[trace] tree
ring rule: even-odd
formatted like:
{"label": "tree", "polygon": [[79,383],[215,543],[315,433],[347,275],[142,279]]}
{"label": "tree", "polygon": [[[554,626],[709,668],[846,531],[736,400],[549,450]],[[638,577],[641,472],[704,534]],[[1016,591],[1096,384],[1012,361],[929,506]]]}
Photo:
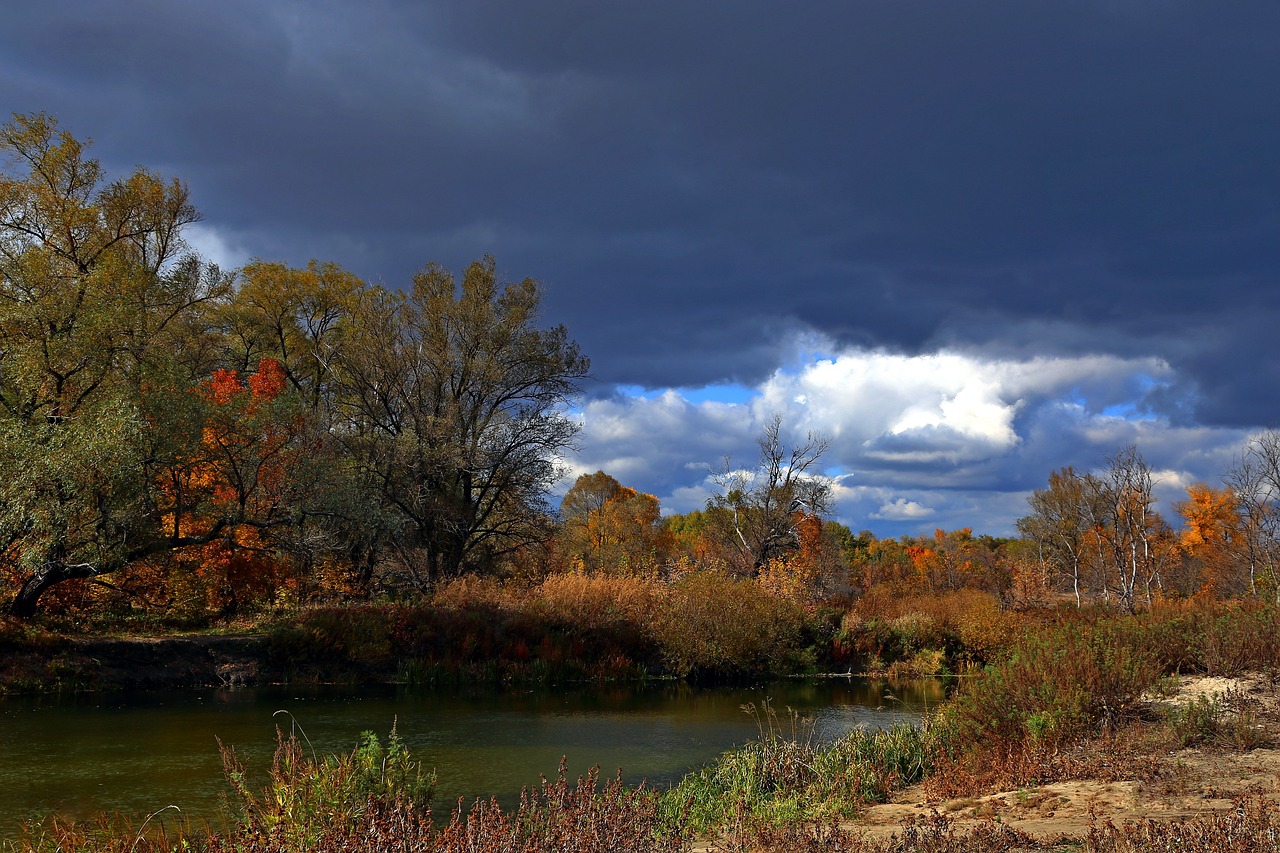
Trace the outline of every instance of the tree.
{"label": "tree", "polygon": [[1108,467],[1100,474],[1078,475],[1069,467],[1051,475],[1049,489],[1033,493],[1028,501],[1034,513],[1018,521],[1018,530],[1036,545],[1043,565],[1070,581],[1078,603],[1082,602],[1086,584],[1108,601],[1114,595],[1122,607],[1133,610],[1140,585],[1149,603],[1157,589],[1163,589],[1163,572],[1176,547],[1172,531],[1154,507],[1154,479],[1150,468],[1135,447],[1128,447],[1108,460]]}
{"label": "tree", "polygon": [[671,536],[660,524],[660,503],[656,497],[622,485],[615,479],[601,470],[593,474],[580,475],[561,502],[562,529],[559,535],[560,547],[568,558],[590,570],[604,569],[622,570],[652,567],[659,557],[670,550]]}
{"label": "tree", "polygon": [[459,284],[442,266],[430,265],[417,274],[407,295],[371,288],[358,305],[354,340],[342,362],[341,425],[338,430],[360,468],[360,476],[377,495],[394,526],[389,541],[424,584],[468,568],[490,568],[498,558],[551,535],[545,492],[560,476],[556,459],[570,444],[579,427],[564,412],[590,366],[562,325],[545,330],[537,327],[542,289],[532,278],[500,286],[493,257],[471,263]]}
{"label": "tree", "polygon": [[303,270],[281,264],[255,261],[240,271],[238,288],[219,317],[229,352],[230,367],[246,372],[266,356],[277,361],[284,371],[285,377],[300,399],[313,411],[327,413],[335,404],[334,395],[338,369],[344,354],[344,342],[350,337],[351,312],[367,286],[355,275],[334,264],[311,261]]}
{"label": "tree", "polygon": [[1078,606],[1082,605],[1093,553],[1098,543],[1094,531],[1096,522],[1105,516],[1105,499],[1102,482],[1091,474],[1079,475],[1070,466],[1050,474],[1048,488],[1035,491],[1027,498],[1033,513],[1017,521],[1017,528],[1024,537],[1034,542],[1040,561],[1051,584],[1060,585],[1062,580],[1068,581]]}
{"label": "tree", "polygon": [[[18,616],[30,616],[45,589],[71,579],[100,577],[145,554],[184,543],[159,536],[145,472],[148,455],[157,451],[156,436],[177,434],[143,415],[142,398],[156,388],[172,385],[177,371],[174,333],[191,313],[226,291],[226,281],[215,268],[204,268],[181,242],[182,228],[198,219],[185,185],[141,169],[123,179],[108,183],[98,162],[85,156],[84,147],[47,116],[17,116],[0,130],[0,146],[20,171],[0,175],[0,477],[4,482],[0,521],[0,547],[6,570],[20,588],[9,609]],[[164,420],[167,411],[155,408],[151,414]]]}
{"label": "tree", "polygon": [[1189,562],[1198,589],[1189,589],[1184,592],[1199,591],[1214,597],[1232,597],[1248,591],[1250,586],[1246,568],[1247,554],[1240,503],[1232,488],[1215,489],[1200,482],[1187,487],[1187,500],[1175,504],[1175,508],[1183,518],[1184,523],[1179,539],[1179,545]]}
{"label": "tree", "polygon": [[1143,585],[1148,605],[1153,599],[1153,588],[1163,589],[1163,569],[1175,546],[1172,531],[1155,509],[1153,471],[1134,446],[1129,446],[1108,460],[1108,466],[1103,476],[1109,524],[1099,525],[1097,531],[1107,546],[1117,595],[1122,606],[1133,611],[1139,583]]}
{"label": "tree", "polygon": [[1280,431],[1270,429],[1252,437],[1224,479],[1237,498],[1240,521],[1241,558],[1246,564],[1251,593],[1256,596],[1267,591],[1280,603]]}
{"label": "tree", "polygon": [[789,448],[783,441],[781,415],[774,415],[757,441],[760,454],[755,469],[735,471],[727,458],[718,479],[722,493],[708,500],[708,510],[719,523],[721,535],[737,553],[739,570],[755,573],[774,559],[795,552],[801,545],[800,524],[807,515],[819,517],[827,511],[831,490],[830,480],[813,472],[829,445],[829,439],[810,432],[803,442]]}

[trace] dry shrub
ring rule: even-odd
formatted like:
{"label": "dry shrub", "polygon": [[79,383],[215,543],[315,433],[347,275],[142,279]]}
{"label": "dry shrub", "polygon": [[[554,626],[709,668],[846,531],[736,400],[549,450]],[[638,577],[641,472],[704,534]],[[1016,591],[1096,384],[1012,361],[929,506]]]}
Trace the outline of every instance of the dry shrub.
{"label": "dry shrub", "polygon": [[1280,814],[1275,803],[1261,793],[1236,797],[1231,809],[1223,813],[1176,821],[1158,821],[1147,819],[1136,822],[1127,822],[1118,827],[1108,820],[1091,826],[1084,849],[1089,853],[1195,853],[1224,853],[1230,851],[1280,851]]}
{"label": "dry shrub", "polygon": [[498,610],[516,606],[522,597],[521,590],[505,585],[496,578],[472,574],[467,574],[442,582],[436,589],[430,602],[438,608],[453,609],[491,609]]}
{"label": "dry shrub", "polygon": [[733,578],[720,572],[704,571],[689,574],[669,587],[655,628],[664,661],[671,671],[680,676],[735,675],[794,671],[799,664],[800,646],[805,620],[804,611],[795,603],[774,597],[753,581]]}
{"label": "dry shrub", "polygon": [[1033,837],[1000,823],[984,823],[965,830],[957,829],[950,818],[933,812],[930,816],[912,817],[903,823],[900,830],[887,838],[869,838],[856,829],[846,829],[834,823],[821,824],[801,823],[778,826],[760,823],[744,825],[726,838],[722,848],[733,853],[861,853],[1018,853],[1022,851],[1040,849],[1042,845]]}
{"label": "dry shrub", "polygon": [[1144,723],[1133,722],[1111,733],[1070,744],[1027,741],[1017,743],[1001,742],[982,745],[975,752],[958,751],[950,755],[941,749],[933,756],[934,766],[924,781],[924,789],[931,799],[950,799],[973,796],[979,793],[1031,788],[1052,783],[1078,779],[1116,781],[1136,779],[1153,780],[1169,775],[1169,768],[1152,748],[1160,741],[1158,732]]}
{"label": "dry shrub", "polygon": [[1025,638],[1008,656],[975,678],[965,681],[945,711],[944,725],[951,733],[949,743],[965,745],[983,744],[998,751],[1027,742],[1055,745],[1086,735],[1105,732],[1134,717],[1142,705],[1142,694],[1156,682],[1161,670],[1149,650],[1134,644],[1114,622],[1101,622],[1091,626],[1068,624]]}
{"label": "dry shrub", "polygon": [[1140,642],[1146,644],[1168,672],[1197,672],[1218,676],[1235,676],[1254,671],[1280,676],[1280,607],[1260,601],[1224,602],[1201,598],[1157,602],[1148,612],[1133,619],[1131,628]]}
{"label": "dry shrub", "polygon": [[989,661],[1010,645],[1028,625],[1028,616],[1002,609],[999,600],[992,593],[969,589],[936,594],[900,595],[889,587],[879,586],[867,592],[845,615],[836,638],[836,657],[857,656],[864,669],[873,670],[896,663],[899,673],[935,674],[943,671],[940,667],[926,673],[930,657],[920,658],[921,652],[940,651],[951,668]]}
{"label": "dry shrub", "polygon": [[548,576],[534,591],[533,606],[549,619],[586,628],[600,628],[627,622],[635,626],[647,626],[654,621],[662,595],[663,584],[651,577],[622,575],[586,574],[574,572]]}

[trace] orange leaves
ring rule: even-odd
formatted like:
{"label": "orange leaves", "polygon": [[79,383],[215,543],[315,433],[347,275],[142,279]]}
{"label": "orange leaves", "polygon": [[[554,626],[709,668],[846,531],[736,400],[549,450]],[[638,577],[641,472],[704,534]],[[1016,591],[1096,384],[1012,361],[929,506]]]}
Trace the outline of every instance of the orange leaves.
{"label": "orange leaves", "polygon": [[276,399],[284,389],[286,378],[284,370],[280,362],[273,358],[264,358],[259,363],[258,372],[248,377],[247,381],[251,391],[251,399],[256,402],[268,402]]}
{"label": "orange leaves", "polygon": [[228,405],[243,389],[236,370],[214,370],[212,377],[202,387],[205,398],[215,405]]}
{"label": "orange leaves", "polygon": [[1247,556],[1241,553],[1245,538],[1242,531],[1238,496],[1229,488],[1215,489],[1200,482],[1187,487],[1188,499],[1174,506],[1185,522],[1177,543],[1199,573],[1200,592],[1215,597],[1242,593],[1245,589]]}
{"label": "orange leaves", "polygon": [[262,532],[278,520],[290,505],[290,471],[304,451],[300,441],[304,420],[283,396],[287,378],[278,360],[262,359],[256,372],[244,378],[235,370],[218,370],[192,390],[200,402],[198,438],[160,472],[158,486],[168,503],[158,513],[167,535],[182,551],[175,563],[203,592],[194,594],[216,610],[234,609],[244,599],[259,599],[280,585],[288,573]]}
{"label": "orange leaves", "polygon": [[660,526],[660,504],[656,497],[622,485],[604,472],[580,476],[561,503],[565,520],[559,543],[569,563],[577,562],[587,569],[626,570],[642,570],[652,567],[657,558],[667,553],[671,546],[671,535]]}
{"label": "orange leaves", "polygon": [[213,371],[211,378],[201,385],[200,391],[207,401],[216,406],[230,406],[247,390],[249,394],[245,403],[250,409],[275,400],[285,388],[286,376],[283,368],[279,361],[273,358],[262,358],[259,363],[257,372],[248,376],[245,383],[241,382],[238,371],[223,369]]}

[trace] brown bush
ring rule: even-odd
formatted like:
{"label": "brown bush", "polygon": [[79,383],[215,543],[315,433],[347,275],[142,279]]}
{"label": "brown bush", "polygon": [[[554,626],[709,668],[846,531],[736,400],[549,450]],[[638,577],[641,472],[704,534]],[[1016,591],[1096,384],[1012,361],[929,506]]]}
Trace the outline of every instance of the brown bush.
{"label": "brown bush", "polygon": [[795,671],[805,619],[803,610],[795,603],[774,597],[751,580],[737,579],[718,572],[703,571],[689,574],[669,587],[655,626],[657,640],[667,667],[677,675],[737,675],[755,673]]}

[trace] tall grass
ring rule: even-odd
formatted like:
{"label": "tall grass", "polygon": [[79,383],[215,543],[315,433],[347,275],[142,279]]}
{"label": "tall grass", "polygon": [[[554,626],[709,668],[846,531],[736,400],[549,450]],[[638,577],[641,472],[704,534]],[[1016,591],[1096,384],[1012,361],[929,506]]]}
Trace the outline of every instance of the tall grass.
{"label": "tall grass", "polygon": [[285,738],[280,732],[267,787],[259,792],[252,788],[234,750],[220,745],[225,773],[240,806],[241,832],[254,837],[269,838],[291,849],[308,850],[325,836],[350,831],[364,823],[369,816],[396,810],[428,814],[436,776],[412,757],[393,727],[385,746],[373,732],[364,732],[358,746],[348,755],[317,758],[294,736]]}
{"label": "tall grass", "polygon": [[882,801],[891,791],[921,780],[930,767],[931,749],[928,728],[902,723],[885,730],[857,729],[830,743],[818,744],[797,718],[791,717],[792,731],[787,734],[767,702],[763,708],[745,707],[761,724],[761,737],[742,747],[725,753],[715,762],[690,774],[663,796],[669,822],[679,815],[685,826],[694,833],[707,833],[745,822],[781,823],[852,817],[865,804]]}
{"label": "tall grass", "polygon": [[316,608],[295,613],[269,637],[270,668],[279,677],[293,681],[499,681],[508,682],[637,679],[657,674],[696,678],[741,677],[811,671],[815,660],[804,649],[813,631],[805,612],[794,603],[773,597],[752,580],[731,578],[716,572],[695,572],[672,584],[642,576],[562,574],[531,584],[502,584],[492,579],[462,578],[444,584],[428,602],[411,606],[375,605]]}
{"label": "tall grass", "polygon": [[220,831],[150,818],[137,823],[114,817],[80,823],[52,820],[27,823],[21,836],[0,845],[4,851],[42,853],[275,853],[390,853],[599,853],[672,853],[685,849],[686,837],[679,824],[669,825],[660,813],[658,794],[643,787],[626,788],[619,777],[602,783],[596,769],[571,784],[562,765],[556,778],[524,791],[517,809],[505,812],[495,801],[478,800],[467,809],[460,800],[444,827],[434,824],[428,803],[434,778],[403,747],[393,733],[385,746],[368,732],[350,755],[317,758],[295,738],[280,738],[266,786],[261,791],[249,788],[243,768],[230,751],[223,750],[227,775],[241,813],[233,829]]}

